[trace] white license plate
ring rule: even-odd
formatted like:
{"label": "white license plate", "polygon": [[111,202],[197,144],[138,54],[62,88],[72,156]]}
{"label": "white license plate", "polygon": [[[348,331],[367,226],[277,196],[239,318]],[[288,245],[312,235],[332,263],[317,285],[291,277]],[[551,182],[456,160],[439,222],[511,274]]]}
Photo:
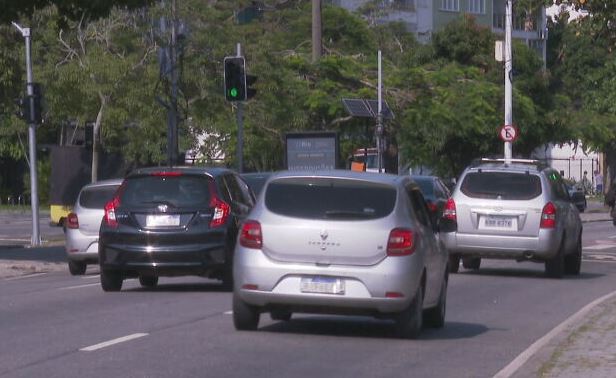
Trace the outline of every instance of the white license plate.
{"label": "white license plate", "polygon": [[326,277],[305,277],[301,279],[300,286],[300,291],[306,293],[338,294],[344,294],[345,288],[344,281],[339,279]]}
{"label": "white license plate", "polygon": [[498,229],[509,230],[513,230],[517,227],[517,223],[514,218],[508,217],[493,217],[487,216],[483,218],[483,226],[486,228]]}
{"label": "white license plate", "polygon": [[172,227],[180,225],[180,215],[147,215],[146,220],[146,227]]}

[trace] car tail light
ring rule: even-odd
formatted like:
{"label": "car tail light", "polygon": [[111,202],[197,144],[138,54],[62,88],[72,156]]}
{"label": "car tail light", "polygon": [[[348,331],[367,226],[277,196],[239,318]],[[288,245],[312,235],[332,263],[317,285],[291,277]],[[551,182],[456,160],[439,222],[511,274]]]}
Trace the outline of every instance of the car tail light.
{"label": "car tail light", "polygon": [[436,204],[430,201],[429,200],[426,204],[429,211],[435,213],[433,212],[437,212],[438,208]]}
{"label": "car tail light", "polygon": [[173,177],[182,176],[182,172],[176,171],[158,171],[150,173],[151,176],[166,177]]}
{"label": "car tail light", "polygon": [[120,202],[119,197],[115,196],[113,199],[106,203],[104,210],[104,215],[103,222],[108,226],[114,228],[118,227],[118,224],[116,216],[116,210],[119,206]]}
{"label": "car tail light", "polygon": [[457,215],[455,201],[451,198],[449,198],[446,203],[443,210],[443,218],[453,221],[457,221]]}
{"label": "car tail light", "polygon": [[555,206],[552,202],[548,202],[543,208],[541,216],[540,228],[546,228],[548,229],[555,228],[556,224],[556,216],[557,210]]}
{"label": "car tail light", "polygon": [[240,245],[247,248],[258,249],[262,248],[262,234],[261,227],[259,222],[254,220],[248,220],[243,223],[239,239]]}
{"label": "car tail light", "polygon": [[402,298],[404,297],[403,293],[397,292],[386,292],[385,297],[390,298]]}
{"label": "car tail light", "polygon": [[209,225],[211,229],[212,228],[219,227],[225,224],[229,217],[230,213],[230,206],[225,202],[219,198],[217,193],[216,188],[214,181],[210,181],[209,185],[211,198],[209,205],[213,210],[213,215]]}
{"label": "car tail light", "polygon": [[412,230],[408,229],[396,228],[391,231],[389,235],[387,247],[387,256],[401,256],[410,255],[414,252],[415,248],[414,237]]}
{"label": "car tail light", "polygon": [[69,213],[66,219],[66,227],[69,229],[78,229],[79,227],[78,217],[77,214],[70,212],[72,213]]}

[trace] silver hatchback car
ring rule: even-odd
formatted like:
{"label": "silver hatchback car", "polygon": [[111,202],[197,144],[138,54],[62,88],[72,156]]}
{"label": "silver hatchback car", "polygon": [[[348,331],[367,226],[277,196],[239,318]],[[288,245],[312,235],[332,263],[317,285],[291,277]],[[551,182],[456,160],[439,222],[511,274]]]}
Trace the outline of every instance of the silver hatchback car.
{"label": "silver hatchback car", "polygon": [[86,272],[87,264],[94,264],[98,263],[98,247],[99,231],[102,219],[104,215],[104,206],[111,199],[118,188],[122,184],[122,179],[110,179],[96,182],[85,186],[81,189],[71,213],[69,213],[65,222],[65,249],[68,262],[69,272],[73,275],[82,275]]}
{"label": "silver hatchback car", "polygon": [[320,172],[278,172],[271,177],[247,220],[243,222],[234,253],[234,275],[233,314],[234,324],[237,330],[256,330],[262,312],[269,312],[273,320],[289,320],[293,312],[364,315],[395,320],[397,334],[411,338],[418,336],[423,323],[435,327],[444,326],[448,275],[448,255],[438,236],[437,227],[431,221],[426,204],[419,188],[410,177],[347,171],[324,171]]}
{"label": "silver hatchback car", "polygon": [[565,274],[579,274],[582,254],[582,225],[578,210],[570,198],[564,182],[558,172],[538,161],[515,159],[508,163],[498,159],[494,160],[484,159],[464,170],[444,211],[444,222],[453,223],[442,235],[450,254],[450,267],[453,272],[458,272],[460,257],[465,268],[474,270],[479,269],[482,258],[510,259],[545,263],[546,276],[559,278]]}

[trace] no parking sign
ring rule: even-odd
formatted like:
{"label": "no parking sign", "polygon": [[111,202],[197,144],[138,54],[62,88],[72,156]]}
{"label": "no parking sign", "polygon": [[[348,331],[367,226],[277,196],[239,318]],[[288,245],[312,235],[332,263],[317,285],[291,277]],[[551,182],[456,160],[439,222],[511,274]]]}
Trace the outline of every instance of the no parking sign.
{"label": "no parking sign", "polygon": [[500,130],[499,135],[502,141],[507,142],[512,142],[516,140],[518,135],[518,130],[516,126],[514,125],[503,125]]}

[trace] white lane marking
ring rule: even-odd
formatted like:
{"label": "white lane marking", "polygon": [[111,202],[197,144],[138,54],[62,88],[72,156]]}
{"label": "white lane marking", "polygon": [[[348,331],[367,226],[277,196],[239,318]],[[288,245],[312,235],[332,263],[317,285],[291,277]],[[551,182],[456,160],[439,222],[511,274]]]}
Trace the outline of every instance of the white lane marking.
{"label": "white lane marking", "polygon": [[45,272],[41,272],[43,273],[37,273],[26,275],[19,276],[3,279],[6,281],[10,281],[28,278],[36,277],[48,274]]}
{"label": "white lane marking", "polygon": [[568,329],[571,329],[574,324],[579,322],[596,306],[616,296],[616,291],[614,291],[597,299],[588,304],[554,328],[552,330],[532,344],[512,361],[506,366],[494,375],[494,378],[509,378],[532,357],[536,353],[550,342],[555,337],[560,333]]}
{"label": "white lane marking", "polygon": [[601,244],[592,246],[584,247],[583,246],[583,250],[600,250],[612,248],[616,247],[616,245],[614,244]]}
{"label": "white lane marking", "polygon": [[148,335],[148,333],[137,333],[125,336],[111,340],[103,342],[93,345],[79,349],[81,351],[88,351],[86,352],[98,350],[109,346],[124,342],[143,337]]}
{"label": "white lane marking", "polygon": [[87,279],[100,278],[100,274],[95,274],[97,275],[90,275],[82,276],[79,278],[83,279]]}
{"label": "white lane marking", "polygon": [[95,286],[99,286],[101,284],[97,283],[93,283],[89,284],[86,284],[73,286],[65,287],[58,288],[58,290],[68,290],[80,288]]}
{"label": "white lane marking", "polygon": [[224,315],[231,315],[234,313],[232,312],[234,311],[231,310],[223,312]]}

